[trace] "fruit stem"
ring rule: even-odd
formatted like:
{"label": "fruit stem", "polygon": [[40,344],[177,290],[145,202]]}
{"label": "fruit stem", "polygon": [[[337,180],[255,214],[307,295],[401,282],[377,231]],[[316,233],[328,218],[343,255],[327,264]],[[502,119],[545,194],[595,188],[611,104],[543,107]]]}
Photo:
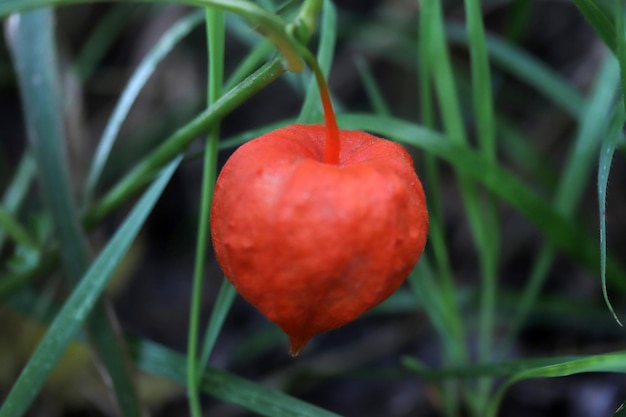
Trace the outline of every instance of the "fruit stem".
{"label": "fruit stem", "polygon": [[325,163],[339,165],[340,148],[339,131],[334,111],[327,84],[317,60],[309,50],[305,46],[301,45],[300,52],[306,62],[314,73],[320,94],[323,110],[326,129],[326,137],[324,159]]}
{"label": "fruit stem", "polygon": [[326,82],[316,62],[316,68],[313,68],[320,93],[326,128],[326,136],[324,162],[331,164],[339,164],[340,148],[339,131],[330,96]]}

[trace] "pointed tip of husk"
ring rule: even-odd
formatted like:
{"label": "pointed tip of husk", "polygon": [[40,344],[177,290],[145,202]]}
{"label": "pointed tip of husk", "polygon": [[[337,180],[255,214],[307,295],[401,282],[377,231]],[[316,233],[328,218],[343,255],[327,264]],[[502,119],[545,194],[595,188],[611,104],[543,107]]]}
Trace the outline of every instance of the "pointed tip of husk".
{"label": "pointed tip of husk", "polygon": [[293,357],[298,356],[299,352],[303,349],[311,338],[311,336],[289,336],[290,346],[289,354]]}

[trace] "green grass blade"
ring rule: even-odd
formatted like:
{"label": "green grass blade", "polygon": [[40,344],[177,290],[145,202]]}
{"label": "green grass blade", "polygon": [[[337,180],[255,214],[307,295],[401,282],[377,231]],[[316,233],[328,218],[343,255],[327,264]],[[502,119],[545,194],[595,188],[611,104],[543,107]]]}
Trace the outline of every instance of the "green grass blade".
{"label": "green grass blade", "polygon": [[[423,2],[424,13],[432,15],[431,37],[433,44],[430,48],[430,58],[431,72],[434,79],[435,87],[440,104],[444,127],[449,138],[460,144],[467,144],[467,138],[462,117],[450,60],[446,45],[441,4],[439,0],[429,0]],[[491,247],[496,242],[489,242],[488,238],[489,234],[478,201],[478,196],[475,187],[463,178],[459,177],[460,186],[470,226],[479,254],[483,275],[493,275],[495,262],[495,248]]]}
{"label": "green grass blade", "polygon": [[[436,326],[447,353],[444,359],[446,363],[457,365],[466,362],[468,358],[463,322],[459,309],[456,297],[457,292],[453,278],[449,260],[447,246],[443,232],[443,210],[438,162],[434,156],[428,154],[424,156],[426,180],[424,184],[426,192],[429,196],[427,201],[428,205],[430,224],[429,229],[429,239],[439,278],[439,287],[437,291],[441,296],[441,304],[445,307],[438,311],[433,305],[436,299],[435,295],[424,299],[426,312],[431,311],[431,320],[435,323],[440,320],[445,321],[445,325]],[[437,70],[436,66],[429,65],[435,42],[431,38],[436,35],[433,30],[435,13],[434,6],[423,8],[419,15],[417,45],[417,65],[419,80],[419,89],[420,115],[422,123],[430,129],[435,129],[435,113],[433,91],[431,86],[432,74]],[[444,412],[447,417],[459,417],[459,384],[455,382],[449,382],[442,385],[442,393],[445,405]],[[420,291],[428,290],[437,283],[432,282],[430,286],[426,283],[414,282],[413,289]]]}
{"label": "green grass blade", "polygon": [[[13,214],[17,213],[36,174],[36,167],[34,159],[30,153],[25,153],[22,157],[16,172],[15,176],[6,190],[2,199],[2,205],[9,213]],[[0,253],[1,253],[7,236],[6,231],[2,228],[0,228]]]}
{"label": "green grass blade", "polygon": [[615,0],[616,31],[616,42],[617,46],[616,50],[616,54],[620,67],[621,90],[622,92],[621,96],[625,106],[626,106],[626,15],[626,7],[621,0]]}
{"label": "green grass blade", "polygon": [[505,377],[509,377],[505,384],[500,388],[490,402],[487,415],[492,417],[496,416],[497,409],[506,391],[511,385],[524,379],[537,378],[562,377],[577,374],[595,372],[626,373],[626,350],[604,354],[587,356],[568,356],[548,358],[533,358],[485,364],[467,365],[461,367],[447,368],[436,370],[425,368],[420,363],[409,357],[402,357],[402,363],[406,368],[424,378],[435,380],[445,380],[453,378]]}
{"label": "green grass blade", "polygon": [[477,128],[478,140],[485,155],[488,159],[495,160],[496,151],[494,111],[490,69],[481,10],[480,0],[465,0],[465,7],[467,15],[467,28],[470,50],[471,67],[472,95]]}
{"label": "green grass blade", "polygon": [[501,386],[491,400],[487,415],[490,417],[496,417],[497,412],[499,405],[507,390],[512,384],[526,379],[535,378],[544,378],[561,377],[584,373],[597,372],[620,373],[626,373],[626,351],[589,356],[582,358],[529,369],[519,372],[512,377]]}
{"label": "green grass blade", "polygon": [[[220,400],[235,404],[261,415],[273,417],[289,416],[338,417],[338,415],[291,396],[255,383],[225,371],[213,368],[206,368],[202,373],[201,389],[203,393],[210,395]],[[128,344],[134,361],[138,367],[148,373],[158,375],[180,385],[185,385],[186,381],[185,357],[167,348],[147,340],[143,340],[133,337],[128,337]],[[26,314],[33,314],[31,307],[37,298],[34,293],[26,293],[12,301],[11,307]],[[278,339],[284,335],[276,326],[269,326],[268,331],[273,334],[272,339]],[[45,323],[49,320],[49,316],[32,316]],[[58,316],[58,308],[54,311]],[[138,204],[133,212],[137,211]]]}
{"label": "green grass blade", "polygon": [[[578,133],[561,177],[556,193],[554,204],[555,208],[563,217],[571,219],[575,213],[586,185],[588,184],[598,148],[599,139],[606,129],[606,114],[609,114],[614,101],[615,91],[618,80],[618,65],[612,57],[608,56],[603,66],[597,76],[595,85],[581,118]],[[518,313],[511,323],[507,343],[512,343],[513,339],[519,331],[542,286],[555,254],[553,248],[549,245],[543,245],[530,273],[528,283],[524,289]]]}
{"label": "green grass blade", "polygon": [[609,300],[606,282],[606,267],[607,249],[606,226],[606,197],[609,173],[616,145],[620,137],[626,118],[624,103],[621,102],[613,117],[606,136],[602,142],[602,147],[600,153],[599,160],[597,184],[599,205],[600,231],[601,271],[601,279],[603,296],[607,307],[618,324],[622,325],[613,308]]}
{"label": "green grass blade", "polygon": [[[440,290],[447,314],[443,318],[450,318],[447,324],[449,331],[456,339],[455,345],[460,348],[458,355],[452,355],[448,360],[455,365],[467,361],[467,356],[465,338],[461,316],[456,300],[456,290],[449,261],[446,243],[441,225],[443,224],[443,212],[438,165],[436,158],[431,155],[425,155],[426,191],[428,195],[428,203],[430,223],[429,230],[429,239],[437,269],[440,283]],[[419,93],[422,123],[429,129],[434,129],[435,125],[433,98],[431,83],[431,72],[436,69],[428,65],[431,53],[430,49],[433,44],[432,38],[433,7],[422,10],[419,18],[418,47]],[[452,392],[448,396],[448,415],[457,415],[456,394]]]}
{"label": "green grass blade", "polygon": [[622,133],[625,121],[626,97],[624,93],[626,90],[626,31],[625,18],[626,8],[621,0],[615,0],[616,42],[616,55],[620,68],[621,92],[621,100],[608,131],[608,134],[602,142],[602,147],[600,152],[598,172],[598,191],[600,226],[601,272],[602,287],[604,302],[618,324],[622,325],[611,304],[608,295],[606,283],[606,262],[607,250],[606,227],[606,196],[609,172],[615,149]]}
{"label": "green grass blade", "polygon": [[428,0],[423,2],[423,14],[431,16],[431,20],[428,33],[431,44],[429,50],[428,60],[423,62],[422,65],[430,64],[430,73],[433,78],[435,86],[435,90],[440,104],[444,128],[452,140],[460,144],[467,144],[467,139],[461,114],[459,101],[451,64],[446,42],[446,37],[444,29],[442,6],[440,0]]}
{"label": "green grass blade", "polygon": [[[476,121],[476,131],[481,151],[487,160],[496,161],[496,153],[494,109],[490,70],[485,37],[485,31],[482,19],[480,0],[464,0],[467,17],[467,30],[469,40],[473,110]],[[481,298],[479,320],[479,357],[482,361],[490,358],[495,330],[495,311],[497,291],[497,252],[490,262],[488,269],[483,275],[481,289]],[[488,215],[484,219],[484,223],[487,227],[488,234],[487,241],[492,249],[497,250],[499,238],[499,225],[495,201],[489,197],[487,204]],[[479,401],[485,402],[490,389],[490,382],[487,378],[479,381],[477,396]]]}
{"label": "green grass blade", "polygon": [[[529,187],[523,183],[507,170],[486,160],[483,156],[465,146],[456,144],[446,137],[407,121],[368,114],[341,114],[337,119],[344,128],[369,131],[382,136],[392,138],[399,142],[417,147],[452,164],[463,175],[483,185],[497,196],[505,201],[527,218],[541,230],[550,241],[582,265],[599,272],[599,264],[600,254],[596,238],[592,238],[575,223],[566,218]],[[626,290],[626,269],[609,256],[607,262],[607,273],[613,284],[622,290]]]}
{"label": "green grass blade", "polygon": [[182,18],[163,34],[155,46],[148,52],[134,72],[124,89],[121,95],[100,139],[88,173],[83,196],[83,208],[89,204],[115,141],[123,123],[140,92],[159,64],[183,38],[189,34],[202,20],[203,14],[200,9]]}
{"label": "green grass blade", "polygon": [[599,138],[605,133],[607,126],[607,115],[611,113],[619,81],[619,65],[612,55],[608,55],[604,64],[597,75],[595,84],[579,126],[579,130],[562,176],[560,186],[555,203],[558,210],[568,216],[573,216],[583,193],[585,184],[589,184],[590,175],[596,161],[596,156],[599,146]]}
{"label": "green grass blade", "polygon": [[72,339],[77,333],[98,300],[108,281],[127,251],[180,162],[180,158],[170,164],[146,192],[80,281],[54,320],[15,384],[8,395],[0,411],[0,417],[13,417],[23,415]]}
{"label": "green grass blade", "polygon": [[[320,29],[320,39],[318,48],[317,59],[325,78],[327,79],[333,59],[336,40],[337,20],[337,15],[335,7],[331,1],[325,0],[322,12],[322,21]],[[298,123],[311,123],[317,120],[321,119],[321,101],[317,86],[312,75],[307,73],[308,87],[306,90],[306,96],[299,115]]]}
{"label": "green grass blade", "polygon": [[227,279],[224,279],[221,286],[214,305],[205,334],[202,346],[203,346],[199,361],[200,369],[204,369],[208,362],[210,354],[215,344],[223,324],[237,293],[235,289]]}
{"label": "green grass blade", "polygon": [[12,49],[24,110],[29,142],[37,164],[42,192],[53,217],[63,249],[64,264],[70,279],[77,283],[88,263],[88,252],[86,240],[77,221],[77,212],[73,204],[72,191],[64,148],[65,134],[61,115],[59,111],[62,107],[59,91],[56,56],[56,49],[52,41],[53,14],[51,10],[47,9],[13,17],[9,24]]}
{"label": "green grass blade", "polygon": [[[438,162],[434,156],[427,154],[424,158],[426,176],[424,186],[428,197],[429,239],[440,283],[427,279],[410,279],[409,283],[415,295],[422,303],[446,349],[444,363],[458,365],[467,362],[467,346],[463,324],[456,297],[456,290],[449,261],[448,250],[443,231],[443,210]],[[433,46],[432,38],[435,10],[431,7],[422,8],[418,22],[417,43],[417,59],[420,112],[421,122],[430,129],[435,129],[435,114],[433,90],[430,82],[437,67],[429,65]],[[441,391],[443,398],[445,416],[459,417],[459,384],[453,381],[442,384]],[[423,258],[417,269],[428,269]],[[435,302],[440,298],[440,303]]]}
{"label": "green grass blade", "polygon": [[[56,49],[54,44],[53,15],[51,9],[44,9],[13,17],[9,24],[10,42],[18,77],[29,141],[38,166],[40,187],[56,228],[61,251],[61,257],[68,280],[74,285],[79,283],[90,262],[87,241],[82,231],[73,198],[64,146],[65,135],[60,111],[64,108],[60,99],[56,61]],[[110,376],[120,410],[125,416],[139,416],[142,412],[128,367],[128,363],[124,350],[123,342],[116,333],[112,321],[103,303],[98,303],[88,322],[89,335],[99,358]]]}
{"label": "green grass blade", "polygon": [[[203,170],[203,175],[199,214],[197,241],[190,312],[187,363],[188,393],[191,415],[195,417],[202,417],[198,386],[199,382],[199,368],[197,351],[203,281],[209,236],[209,219],[217,172],[217,160],[219,136],[219,122],[212,126],[206,141]],[[207,105],[210,106],[216,102],[222,93],[225,40],[225,21],[223,11],[208,7],[205,11],[206,30],[208,49],[209,68],[208,79]]]}
{"label": "green grass blade", "polygon": [[576,5],[587,21],[592,26],[594,30],[603,41],[612,51],[616,51],[615,23],[610,11],[605,9],[605,7],[599,2],[595,0],[573,0]]}
{"label": "green grass blade", "polygon": [[561,357],[531,358],[480,364],[470,364],[458,367],[453,367],[438,369],[424,368],[421,363],[417,362],[411,357],[402,357],[402,364],[408,369],[421,377],[431,380],[443,380],[451,378],[456,378],[460,379],[486,377],[506,377],[530,370],[543,367],[574,361],[583,358],[582,356],[565,356]]}
{"label": "green grass blade", "polygon": [[[478,340],[478,356],[480,361],[484,361],[490,356],[493,342],[493,332],[497,259],[496,237],[497,230],[489,219],[496,218],[491,207],[481,208],[477,187],[457,170],[456,175],[471,234],[479,260],[483,300],[479,313]],[[456,83],[453,74],[446,38],[442,2],[438,0],[429,0],[421,3],[424,16],[419,23],[429,25],[424,30],[420,28],[420,32],[428,36],[428,40],[422,40],[421,47],[427,42],[427,54],[420,50],[421,67],[430,66],[428,70],[434,82],[435,92],[439,103],[444,130],[450,138],[460,145],[467,146],[467,137],[461,111]],[[471,53],[475,63],[481,66],[473,69],[484,72],[480,47],[481,39],[477,39],[476,29],[482,23],[474,21],[473,26]],[[488,381],[481,381],[476,395],[468,394],[467,399],[471,408],[475,410],[483,409],[480,404],[483,394],[488,388]],[[475,103],[482,107],[483,100],[482,91],[475,91]],[[429,173],[436,175],[432,179],[437,180],[436,167],[432,160]],[[488,138],[482,142],[484,151],[490,152],[487,144],[494,141]],[[444,243],[438,230],[436,243],[440,246]],[[477,107],[476,111],[484,115],[486,108]],[[476,17],[468,13],[468,18],[480,19],[480,10]],[[446,261],[439,249],[440,262]],[[456,326],[456,331],[460,331],[460,326],[455,323],[450,323]],[[455,414],[457,410],[451,409],[448,414]],[[450,294],[447,301],[453,303]],[[486,100],[492,100],[490,93]],[[435,216],[440,216],[441,212],[436,212]],[[448,292],[451,284],[447,282]],[[424,81],[420,84],[424,89]],[[482,129],[488,125],[481,125]]]}
{"label": "green grass blade", "polygon": [[[240,406],[260,415],[271,417],[338,417],[338,415],[280,392],[268,388],[227,372],[209,367],[203,373],[201,385],[202,391],[218,399]],[[132,344],[138,366],[145,371],[162,376],[180,384],[185,384],[185,360],[182,356],[154,343],[143,341]]]}
{"label": "green grass blade", "polygon": [[409,277],[408,281],[410,289],[418,304],[423,308],[441,337],[444,349],[448,350],[448,357],[452,359],[451,363],[458,363],[465,357],[464,346],[459,339],[458,335],[454,333],[454,328],[449,323],[457,319],[447,317],[456,313],[452,310],[448,309],[440,290],[435,283],[435,278],[427,258],[423,257]]}
{"label": "green grass blade", "polygon": [[[495,217],[491,207],[481,207],[477,187],[467,176],[463,175],[457,169],[456,174],[472,238],[477,252],[480,269],[481,286],[484,299],[479,313],[478,346],[478,352],[479,360],[484,361],[490,356],[493,343],[494,322],[495,288],[497,269],[497,243],[494,237],[498,235],[494,224],[488,220]],[[461,112],[457,91],[445,38],[444,22],[441,1],[437,0],[422,1],[422,10],[426,13],[432,15],[430,34],[433,44],[429,47],[430,52],[428,62],[433,79],[443,121],[444,130],[449,138],[460,145],[467,146],[467,138]],[[482,392],[486,392],[487,387],[486,383],[481,382],[478,394],[469,400],[476,400],[472,406],[479,414],[482,409]]]}

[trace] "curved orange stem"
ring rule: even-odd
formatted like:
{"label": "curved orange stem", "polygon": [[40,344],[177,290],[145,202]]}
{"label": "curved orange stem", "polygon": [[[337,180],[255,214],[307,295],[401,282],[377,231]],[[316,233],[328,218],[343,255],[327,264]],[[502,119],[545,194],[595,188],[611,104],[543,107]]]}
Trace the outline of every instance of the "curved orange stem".
{"label": "curved orange stem", "polygon": [[321,73],[318,75],[316,71],[316,77],[320,93],[323,109],[326,128],[326,136],[324,162],[331,164],[339,164],[340,148],[339,131],[330,96],[326,83]]}
{"label": "curved orange stem", "polygon": [[340,150],[339,128],[338,127],[327,84],[316,60],[311,56],[307,59],[315,75],[319,90],[323,109],[325,125],[326,125],[326,136],[324,160],[325,163],[334,164],[339,164]]}

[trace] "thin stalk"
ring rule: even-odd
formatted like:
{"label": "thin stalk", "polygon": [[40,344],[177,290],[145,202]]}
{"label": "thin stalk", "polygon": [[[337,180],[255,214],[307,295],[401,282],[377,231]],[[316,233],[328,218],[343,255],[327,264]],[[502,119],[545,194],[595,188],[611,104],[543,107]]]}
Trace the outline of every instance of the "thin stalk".
{"label": "thin stalk", "polygon": [[324,159],[324,163],[335,164],[339,164],[340,146],[339,131],[328,88],[322,71],[314,55],[305,47],[301,46],[299,52],[313,72],[319,89],[323,110],[326,129],[326,135]]}
{"label": "thin stalk", "polygon": [[[496,145],[493,100],[488,54],[480,4],[480,0],[465,0],[465,7],[467,15],[467,29],[470,49],[472,94],[477,130],[481,151],[488,161],[496,162]],[[493,255],[487,267],[489,273],[483,269],[481,291],[481,303],[479,319],[479,361],[484,362],[488,361],[493,348],[495,327],[495,309],[497,290],[497,276],[498,224],[495,198],[489,196],[486,209],[489,214],[485,218],[485,223],[488,227],[486,237],[488,246]],[[480,379],[478,386],[479,413],[483,412],[491,386],[491,381],[487,379]]]}
{"label": "thin stalk", "polygon": [[319,68],[318,66],[314,69],[316,80],[320,89],[320,94],[324,113],[324,117],[326,128],[326,133],[325,152],[324,159],[326,163],[333,164],[338,164],[340,155],[340,146],[339,131],[333,109],[331,100],[327,86]]}
{"label": "thin stalk", "polygon": [[[440,283],[439,290],[442,300],[446,307],[447,314],[440,314],[445,323],[446,331],[440,330],[440,336],[446,350],[446,361],[457,366],[467,362],[467,353],[463,325],[456,298],[456,290],[452,274],[445,240],[442,228],[443,210],[440,189],[440,177],[436,157],[427,153],[424,157],[428,184],[428,200],[430,224],[429,233],[430,244],[436,265]],[[432,27],[432,13],[427,13],[423,11],[420,15],[418,38],[419,98],[420,96],[421,123],[428,128],[435,129],[435,124],[431,78],[431,69],[429,65]],[[460,385],[458,381],[443,382],[442,392],[444,399],[445,414],[450,417],[455,417],[459,415],[459,403],[457,393]]]}
{"label": "thin stalk", "polygon": [[[205,149],[200,215],[191,304],[187,362],[187,373],[188,395],[191,413],[192,417],[198,417],[202,416],[199,394],[200,377],[197,354],[199,334],[202,287],[208,243],[210,210],[215,186],[219,135],[219,123],[215,123],[208,134]],[[224,44],[225,21],[223,12],[213,8],[206,8],[207,37],[209,61],[209,70],[208,103],[209,107],[217,101],[221,93],[223,80]]]}
{"label": "thin stalk", "polygon": [[[464,341],[464,331],[461,317],[456,300],[456,290],[450,267],[443,231],[438,225],[442,224],[443,210],[441,200],[439,174],[436,158],[428,153],[425,157],[425,166],[430,185],[428,202],[429,206],[429,216],[431,220],[431,227],[429,233],[442,287],[441,287],[447,307],[450,312],[448,324],[457,342],[457,346],[450,348],[452,362],[457,364],[467,361],[467,353]],[[420,100],[422,125],[434,130],[435,123],[431,82],[431,69],[428,64],[430,52],[429,47],[430,29],[429,20],[433,17],[429,14],[422,13],[419,29],[419,38],[420,82]]]}
{"label": "thin stalk", "polygon": [[[440,104],[444,129],[448,135],[455,143],[468,147],[467,136],[464,125],[449,56],[445,39],[444,21],[441,0],[423,0],[422,5],[423,12],[431,15],[429,36],[433,43],[429,47],[430,53],[428,63],[431,67],[435,88]],[[488,219],[489,215],[480,204],[478,189],[474,183],[469,180],[457,170],[456,174],[472,237],[477,251],[482,279],[482,287],[486,296],[485,300],[489,303],[493,296],[491,283],[495,282],[497,264],[493,225]],[[493,307],[486,307],[481,310],[481,325],[479,331],[479,344],[480,358],[484,360],[486,352],[490,351],[492,340]],[[482,412],[479,396],[474,395],[467,398],[474,413],[478,415]]]}

